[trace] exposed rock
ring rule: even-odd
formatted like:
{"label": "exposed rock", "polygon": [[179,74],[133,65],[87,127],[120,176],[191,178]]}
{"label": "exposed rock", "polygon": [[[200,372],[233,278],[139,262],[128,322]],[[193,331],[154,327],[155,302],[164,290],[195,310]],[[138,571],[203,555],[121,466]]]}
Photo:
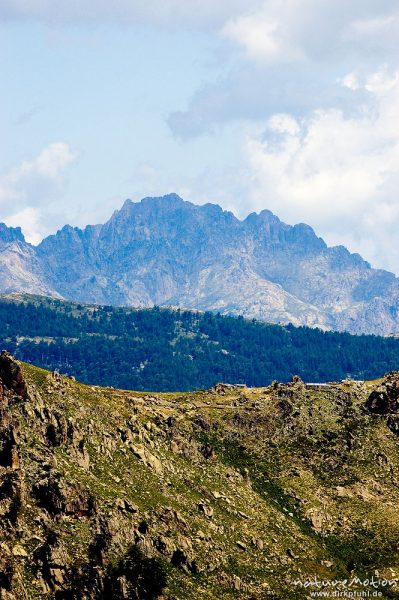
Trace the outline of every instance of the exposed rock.
{"label": "exposed rock", "polygon": [[15,570],[15,566],[13,558],[9,551],[4,545],[0,545],[0,598],[2,589],[10,591],[12,588],[12,582]]}
{"label": "exposed rock", "polygon": [[37,572],[41,579],[44,593],[60,590],[67,586],[67,572],[70,559],[62,545],[61,546],[56,534],[51,530],[47,536],[46,542],[38,547],[33,554],[34,562]]}
{"label": "exposed rock", "polygon": [[180,449],[179,446],[175,440],[172,440],[170,446],[171,451],[174,453],[180,453]]}
{"label": "exposed rock", "polygon": [[69,419],[67,429],[67,439],[69,443],[69,452],[75,457],[77,462],[80,466],[86,470],[88,470],[90,465],[90,459],[89,454],[86,447],[85,439],[78,426],[76,422],[73,422],[73,420]]}
{"label": "exposed rock", "polygon": [[163,471],[162,462],[143,445],[132,445],[131,447],[132,451],[136,457],[140,459],[145,465],[151,467],[156,473],[161,474]]}
{"label": "exposed rock", "polygon": [[218,581],[222,584],[231,589],[237,591],[244,592],[247,590],[247,586],[245,585],[241,579],[241,578],[234,574],[230,576],[227,576],[223,574],[218,577]]}
{"label": "exposed rock", "polygon": [[32,488],[32,493],[38,505],[42,508],[46,510],[51,517],[56,517],[63,514],[73,516],[76,518],[88,517],[92,515],[94,511],[94,503],[92,497],[87,491],[79,489],[71,484],[68,484],[62,479],[60,474],[51,472],[47,477],[37,482]]}
{"label": "exposed rock", "polygon": [[391,273],[373,268],[357,254],[351,254],[342,246],[329,248],[307,224],[291,226],[282,222],[268,210],[252,214],[242,221],[212,203],[197,207],[173,194],[159,198],[146,198],[136,204],[128,200],[104,225],[88,226],[83,230],[67,225],[55,234],[46,238],[36,247],[30,246],[16,230],[0,224],[0,270],[1,292],[25,292],[91,303],[139,306],[170,305],[235,314],[270,322],[292,323],[360,333],[389,334],[398,332],[399,280]]}
{"label": "exposed rock", "polygon": [[203,503],[200,503],[198,506],[200,511],[206,516],[209,518],[212,518],[214,511],[212,507],[207,504]]}
{"label": "exposed rock", "polygon": [[[6,427],[0,425],[0,467],[9,467],[13,469],[18,469],[20,466],[20,458],[18,442],[15,423],[10,422]],[[6,421],[3,418],[3,423]]]}
{"label": "exposed rock", "polygon": [[258,549],[259,550],[263,551],[264,549],[264,543],[262,539],[255,539],[254,542],[254,544]]}
{"label": "exposed rock", "polygon": [[397,436],[399,436],[399,415],[389,415],[387,419],[387,424],[389,429]]}
{"label": "exposed rock", "polygon": [[49,445],[56,447],[65,444],[68,438],[67,431],[67,423],[65,418],[61,414],[56,411],[56,412],[49,414],[49,422],[46,428],[46,438]]}
{"label": "exposed rock", "polygon": [[330,568],[334,565],[333,561],[328,560],[324,560],[320,562],[325,566],[325,567]]}
{"label": "exposed rock", "polygon": [[178,548],[172,553],[171,561],[172,565],[183,570],[194,573],[198,573],[198,569],[196,563],[192,558],[187,552],[188,551]]}
{"label": "exposed rock", "polygon": [[212,391],[220,395],[224,395],[234,389],[234,385],[232,384],[222,383],[218,383],[213,386]]}
{"label": "exposed rock", "polygon": [[209,444],[207,444],[203,446],[202,445],[201,452],[204,457],[204,458],[209,459],[213,458],[215,455],[215,453],[213,447]]}
{"label": "exposed rock", "polygon": [[194,419],[194,423],[201,429],[205,431],[209,431],[211,428],[211,423],[210,418],[204,415],[201,415],[201,416]]}
{"label": "exposed rock", "polygon": [[21,557],[26,558],[29,556],[27,551],[20,545],[17,545],[13,547],[12,552],[13,556],[17,557]]}
{"label": "exposed rock", "polygon": [[279,401],[278,405],[284,417],[288,417],[293,411],[293,407],[291,403],[286,399],[283,399]]}
{"label": "exposed rock", "polygon": [[110,570],[105,583],[104,598],[112,598],[116,600],[129,600],[133,598],[137,600],[155,600],[159,598],[166,584],[167,579],[166,574],[158,561],[153,558],[146,558],[137,547],[133,547],[115,567]]}
{"label": "exposed rock", "polygon": [[371,412],[377,414],[384,414],[395,413],[399,411],[399,372],[392,372],[387,375],[381,385],[371,392],[365,404],[366,408]]}
{"label": "exposed rock", "polygon": [[176,549],[176,547],[172,540],[162,535],[160,535],[155,541],[154,545],[160,553],[168,557],[172,557]]}
{"label": "exposed rock", "polygon": [[310,510],[310,519],[312,526],[317,532],[321,532],[323,530],[323,526],[325,522],[326,518],[323,512],[321,511],[316,510],[312,510],[311,512]]}
{"label": "exposed rock", "polygon": [[16,360],[6,351],[2,351],[0,354],[0,378],[3,388],[3,396],[4,394],[4,388],[14,393],[18,398],[26,398],[27,394],[27,389],[20,366]]}
{"label": "exposed rock", "polygon": [[21,479],[21,475],[17,472],[9,472],[1,473],[0,469],[0,518],[3,523],[15,526],[17,523],[23,500],[23,484]]}
{"label": "exposed rock", "polygon": [[120,511],[130,513],[137,513],[138,511],[138,507],[134,505],[130,502],[128,500],[124,499],[117,498],[115,502],[115,504]]}

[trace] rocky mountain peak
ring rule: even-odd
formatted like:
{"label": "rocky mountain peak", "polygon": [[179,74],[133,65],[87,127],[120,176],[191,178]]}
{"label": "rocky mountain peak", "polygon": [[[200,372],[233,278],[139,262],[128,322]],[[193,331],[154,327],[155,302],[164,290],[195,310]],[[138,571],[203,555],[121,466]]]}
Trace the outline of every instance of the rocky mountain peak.
{"label": "rocky mountain peak", "polygon": [[259,213],[251,213],[244,221],[245,226],[251,230],[264,244],[273,243],[296,245],[301,252],[314,251],[321,251],[328,247],[323,240],[316,235],[312,227],[304,223],[300,223],[293,226],[288,225],[279,219],[275,214],[268,210],[263,210]]}
{"label": "rocky mountain peak", "polygon": [[24,236],[20,227],[9,227],[4,223],[0,223],[0,242],[9,243],[16,241],[25,242]]}
{"label": "rocky mountain peak", "polygon": [[174,193],[171,193],[163,196],[151,197],[145,197],[138,202],[134,202],[130,199],[126,199],[120,210],[115,211],[111,219],[111,220],[116,217],[127,217],[133,213],[148,212],[154,211],[156,212],[160,211],[168,213],[180,209],[188,208],[195,206],[191,203],[184,200],[178,195]]}
{"label": "rocky mountain peak", "polygon": [[16,292],[42,293],[77,301],[140,306],[171,305],[203,310],[211,310],[274,322],[301,324],[360,333],[390,334],[399,332],[399,280],[391,273],[373,268],[357,254],[351,254],[343,245],[329,248],[310,226],[303,223],[289,226],[268,210],[250,214],[246,219],[240,220],[216,204],[195,205],[172,193],[161,197],[147,197],[138,202],[127,200],[104,225],[88,226],[83,230],[69,225],[45,239],[35,248],[25,243],[20,229],[0,226],[0,241],[7,242],[18,240],[18,253],[6,244],[0,256],[0,292]]}
{"label": "rocky mountain peak", "polygon": [[289,243],[295,245],[298,251],[304,254],[309,253],[319,253],[327,249],[327,245],[324,240],[316,235],[312,227],[303,223],[299,223],[288,229],[285,236],[285,240]]}
{"label": "rocky mountain peak", "polygon": [[248,215],[245,220],[245,223],[259,226],[259,224],[264,225],[271,223],[282,224],[281,220],[272,212],[268,209],[264,209],[258,213],[257,212],[253,212]]}

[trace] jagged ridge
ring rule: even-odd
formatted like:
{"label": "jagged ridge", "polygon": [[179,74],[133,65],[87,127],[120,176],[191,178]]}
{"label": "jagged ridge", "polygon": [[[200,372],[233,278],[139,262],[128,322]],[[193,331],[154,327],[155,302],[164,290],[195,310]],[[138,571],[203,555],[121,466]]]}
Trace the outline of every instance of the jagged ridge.
{"label": "jagged ridge", "polygon": [[137,204],[128,200],[104,225],[88,226],[83,230],[68,225],[35,247],[25,242],[19,229],[8,229],[3,225],[0,231],[0,291],[36,293],[85,302],[137,306],[168,305],[219,311],[225,314],[239,314],[272,322],[292,323],[360,333],[390,334],[399,332],[399,281],[392,273],[374,269],[357,254],[351,254],[342,246],[330,248],[305,224],[288,226],[267,210],[252,214],[242,221],[214,204],[196,206],[171,194],[160,198],[146,198]]}

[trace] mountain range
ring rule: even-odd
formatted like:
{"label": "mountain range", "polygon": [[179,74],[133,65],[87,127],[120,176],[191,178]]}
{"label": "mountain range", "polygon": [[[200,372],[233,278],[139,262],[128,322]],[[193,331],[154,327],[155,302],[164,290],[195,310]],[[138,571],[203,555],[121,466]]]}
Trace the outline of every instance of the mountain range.
{"label": "mountain range", "polygon": [[172,306],[212,311],[277,323],[290,323],[359,334],[364,333],[387,335],[399,333],[399,279],[392,273],[371,267],[360,255],[351,253],[343,246],[329,247],[307,224],[287,225],[268,210],[251,214],[242,221],[213,203],[199,206],[183,200],[174,193],[162,197],[146,198],[136,203],[129,200],[103,225],[89,225],[82,229],[67,225],[35,246],[26,242],[20,228],[12,228],[0,223],[0,293],[23,292],[89,303],[143,307]]}

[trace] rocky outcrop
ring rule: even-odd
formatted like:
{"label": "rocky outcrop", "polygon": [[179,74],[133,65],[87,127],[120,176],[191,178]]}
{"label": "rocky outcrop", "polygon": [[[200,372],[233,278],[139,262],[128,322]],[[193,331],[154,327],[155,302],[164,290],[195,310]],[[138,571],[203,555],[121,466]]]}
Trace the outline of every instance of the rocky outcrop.
{"label": "rocky outcrop", "polygon": [[365,404],[366,410],[375,415],[380,415],[387,416],[386,424],[390,430],[394,435],[399,436],[399,372],[392,372],[387,374],[379,386],[371,392]]}
{"label": "rocky outcrop", "polygon": [[14,575],[15,569],[14,559],[12,554],[10,550],[4,542],[0,544],[0,595],[2,591],[9,592],[12,588],[12,583]]}
{"label": "rocky outcrop", "polygon": [[0,355],[0,376],[1,392],[2,396],[0,398],[3,403],[8,399],[10,399],[10,394],[20,398],[25,398],[27,394],[27,390],[25,382],[23,378],[20,366],[13,358],[10,354],[3,350]]}
{"label": "rocky outcrop", "polygon": [[7,352],[1,352],[0,357],[0,519],[6,527],[15,527],[17,524],[24,494],[24,483],[19,442],[20,432],[20,426],[18,418],[13,414],[12,405],[17,402],[27,398],[27,389],[20,366]]}
{"label": "rocky outcrop", "polygon": [[374,390],[370,394],[365,405],[368,410],[372,413],[382,415],[399,412],[399,372],[392,372],[387,375],[382,383]]}
{"label": "rocky outcrop", "polygon": [[137,204],[128,200],[104,225],[88,226],[83,230],[67,225],[35,247],[25,242],[20,230],[0,225],[0,292],[27,292],[91,303],[138,306],[171,305],[244,316],[271,322],[291,323],[359,333],[390,334],[399,332],[399,280],[391,273],[373,268],[357,254],[352,254],[342,246],[330,248],[306,224],[286,225],[268,210],[252,214],[242,221],[214,204],[196,206],[172,194],[160,198],[146,198]]}

